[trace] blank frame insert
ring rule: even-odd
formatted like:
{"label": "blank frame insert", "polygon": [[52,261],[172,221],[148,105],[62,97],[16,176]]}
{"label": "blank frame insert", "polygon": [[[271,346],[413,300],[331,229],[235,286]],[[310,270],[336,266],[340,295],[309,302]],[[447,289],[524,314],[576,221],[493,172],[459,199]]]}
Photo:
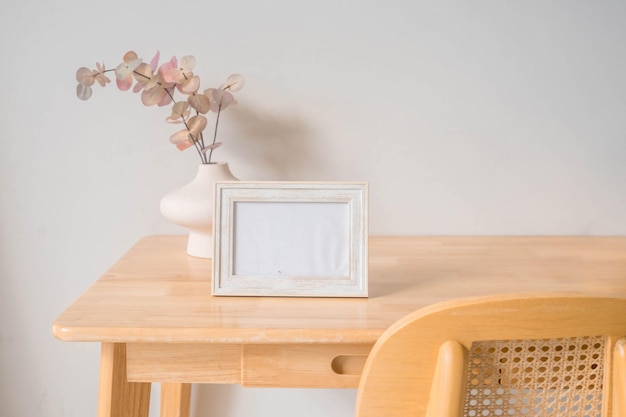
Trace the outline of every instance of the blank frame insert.
{"label": "blank frame insert", "polygon": [[297,202],[242,202],[234,204],[234,237],[233,271],[234,275],[290,276],[331,277],[347,277],[349,273],[349,204],[345,202],[325,202],[319,203]]}
{"label": "blank frame insert", "polygon": [[258,182],[227,181],[215,183],[213,283],[212,288],[213,295],[367,297],[367,183],[289,182]]}

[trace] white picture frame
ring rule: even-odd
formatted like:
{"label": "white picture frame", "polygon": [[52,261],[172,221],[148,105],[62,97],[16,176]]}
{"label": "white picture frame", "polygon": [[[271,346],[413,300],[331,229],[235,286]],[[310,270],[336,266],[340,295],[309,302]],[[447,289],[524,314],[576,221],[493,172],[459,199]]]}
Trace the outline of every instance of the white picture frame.
{"label": "white picture frame", "polygon": [[223,181],[215,183],[213,279],[212,294],[218,296],[360,297],[368,297],[368,185],[364,182],[282,182],[260,181]]}

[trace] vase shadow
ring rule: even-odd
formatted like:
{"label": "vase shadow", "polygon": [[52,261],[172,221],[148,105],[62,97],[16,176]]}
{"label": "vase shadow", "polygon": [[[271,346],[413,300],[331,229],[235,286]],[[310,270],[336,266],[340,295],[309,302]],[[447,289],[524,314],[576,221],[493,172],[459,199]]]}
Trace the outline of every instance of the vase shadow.
{"label": "vase shadow", "polygon": [[228,146],[230,151],[251,165],[255,171],[263,173],[264,179],[271,180],[296,180],[311,179],[312,173],[318,172],[320,157],[317,150],[314,146],[315,134],[314,129],[304,119],[292,114],[285,114],[271,113],[257,107],[239,105],[231,115],[233,122],[229,123],[232,127]]}

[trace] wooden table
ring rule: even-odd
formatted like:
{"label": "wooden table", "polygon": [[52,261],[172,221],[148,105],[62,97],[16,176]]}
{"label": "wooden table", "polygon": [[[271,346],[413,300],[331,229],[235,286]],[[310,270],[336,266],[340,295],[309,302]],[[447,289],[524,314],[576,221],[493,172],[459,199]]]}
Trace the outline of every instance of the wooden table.
{"label": "wooden table", "polygon": [[210,287],[211,261],[185,255],[186,238],[181,236],[150,236],[140,240],[102,277],[67,309],[53,324],[54,336],[65,341],[102,343],[98,417],[147,416],[151,382],[161,382],[161,417],[189,416],[190,383],[220,383],[264,387],[301,387],[356,388],[368,352],[381,333],[392,323],[413,310],[447,299],[486,294],[537,291],[569,291],[626,297],[626,237],[371,237],[369,243],[369,299],[230,297],[212,297]]}

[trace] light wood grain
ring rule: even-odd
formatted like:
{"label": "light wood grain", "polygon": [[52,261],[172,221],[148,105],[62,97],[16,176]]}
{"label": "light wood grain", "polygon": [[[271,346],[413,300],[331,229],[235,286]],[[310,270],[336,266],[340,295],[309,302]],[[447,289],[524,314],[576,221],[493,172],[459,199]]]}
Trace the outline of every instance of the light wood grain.
{"label": "light wood grain", "polygon": [[144,382],[148,381],[156,382],[217,383],[232,384],[241,382],[241,345],[233,344],[193,344],[171,343],[132,343],[127,345],[127,357],[128,379],[132,381]]}
{"label": "light wood grain", "polygon": [[[626,334],[626,298],[599,298],[567,294],[561,295],[539,294],[492,296],[449,301],[424,308],[408,315],[395,323],[383,334],[370,353],[361,378],[357,400],[357,417],[378,417],[384,415],[421,417],[426,413],[440,346],[451,339],[469,348],[475,340],[508,340],[562,338],[585,336],[607,336],[609,342],[608,351],[614,350],[610,344]],[[616,392],[615,404],[619,404],[626,392]],[[610,379],[605,379],[606,397],[610,397]],[[611,369],[609,361],[605,369]]]}
{"label": "light wood grain", "polygon": [[374,343],[386,328],[410,311],[441,301],[460,297],[511,292],[546,291],[567,291],[609,295],[626,296],[626,237],[371,237],[369,243],[369,299],[317,299],[211,297],[211,260],[188,257],[185,253],[185,236],[151,236],[141,240],[53,323],[54,336],[67,341],[127,342],[284,343]]}
{"label": "light wood grain", "polygon": [[440,347],[432,380],[432,385],[430,391],[430,395],[427,407],[426,417],[457,417],[462,416],[465,396],[465,377],[467,370],[467,362],[469,353],[467,348],[458,342],[453,340],[447,340]]}
{"label": "light wood grain", "polygon": [[626,417],[626,338],[620,338],[615,344],[613,360],[614,362],[612,378],[613,382],[612,401],[612,411],[614,417]]}
{"label": "light wood grain", "polygon": [[[443,301],[467,296],[538,291],[578,292],[626,297],[626,237],[370,237],[369,242],[369,299],[337,298],[211,297],[211,260],[187,257],[185,236],[150,236],[142,239],[54,321],[53,332],[59,340],[103,342],[99,417],[117,417],[127,409],[145,417],[150,383],[126,382],[126,356],[128,348],[128,373],[132,381],[241,383],[258,386],[295,386],[356,387],[366,354],[384,331],[400,318],[413,311]],[[176,399],[172,406],[180,411],[184,407]],[[167,397],[173,392],[166,388]]]}
{"label": "light wood grain", "polygon": [[160,417],[189,417],[190,413],[191,384],[182,383],[161,383]]}
{"label": "light wood grain", "polygon": [[357,388],[362,368],[372,345],[346,344],[331,345],[323,344],[294,344],[285,346],[273,344],[252,344],[244,346],[242,361],[242,385],[253,387],[274,387],[319,388],[331,387],[338,388]]}
{"label": "light wood grain", "polygon": [[148,417],[149,411],[151,383],[143,383],[128,382],[126,375],[126,350],[124,344],[114,343],[104,343],[101,350],[100,383],[98,405],[98,417]]}

